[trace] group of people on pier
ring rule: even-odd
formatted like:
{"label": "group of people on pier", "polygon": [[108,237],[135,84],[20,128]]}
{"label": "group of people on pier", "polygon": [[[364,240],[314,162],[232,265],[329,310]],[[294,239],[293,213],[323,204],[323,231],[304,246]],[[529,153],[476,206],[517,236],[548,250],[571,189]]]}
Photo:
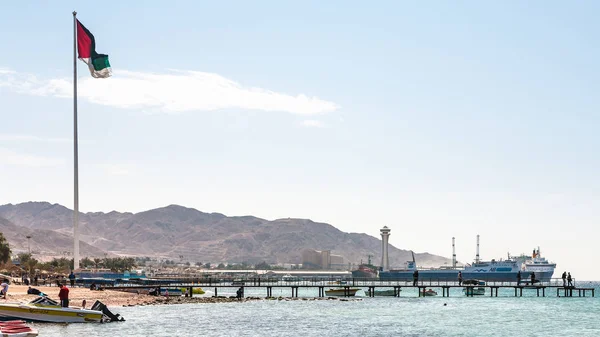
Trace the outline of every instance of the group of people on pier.
{"label": "group of people on pier", "polygon": [[573,287],[572,278],[570,272],[563,272],[562,277],[563,283],[563,287]]}

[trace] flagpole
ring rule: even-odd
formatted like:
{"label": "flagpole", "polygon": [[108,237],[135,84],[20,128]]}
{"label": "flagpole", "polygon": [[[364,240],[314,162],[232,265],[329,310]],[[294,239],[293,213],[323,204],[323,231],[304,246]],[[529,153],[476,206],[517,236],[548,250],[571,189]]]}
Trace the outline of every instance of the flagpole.
{"label": "flagpole", "polygon": [[75,10],[73,13],[74,35],[73,63],[74,77],[74,118],[74,214],[73,218],[74,226],[74,270],[79,269],[79,209],[78,176],[78,149],[77,104],[77,30],[77,21],[76,17],[77,13]]}

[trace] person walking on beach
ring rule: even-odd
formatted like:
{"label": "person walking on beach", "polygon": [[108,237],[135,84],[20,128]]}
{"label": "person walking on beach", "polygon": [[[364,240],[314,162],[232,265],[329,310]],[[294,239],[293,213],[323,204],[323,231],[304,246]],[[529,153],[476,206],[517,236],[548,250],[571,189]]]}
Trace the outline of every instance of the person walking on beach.
{"label": "person walking on beach", "polygon": [[562,273],[562,275],[563,287],[566,287],[567,283],[567,275],[566,271]]}
{"label": "person walking on beach", "polygon": [[418,270],[415,270],[413,274],[413,286],[417,286],[418,284]]}
{"label": "person walking on beach", "polygon": [[67,308],[69,305],[69,290],[67,286],[62,284],[59,284],[60,289],[59,292],[58,296],[60,300],[61,306],[62,307]]}
{"label": "person walking on beach", "polygon": [[459,271],[458,276],[458,282],[459,286],[461,286],[463,281],[462,273],[463,272]]}
{"label": "person walking on beach", "polygon": [[518,271],[517,276],[517,285],[520,286],[521,278],[521,271]]}
{"label": "person walking on beach", "polygon": [[572,277],[570,273],[570,271],[567,276],[568,285],[569,287],[573,287],[572,281]]}
{"label": "person walking on beach", "polygon": [[9,284],[8,286],[9,280],[5,278],[1,284],[0,285],[0,296],[3,296],[4,299],[7,299],[7,295]]}
{"label": "person walking on beach", "polygon": [[71,269],[71,271],[68,277],[69,277],[71,287],[74,287],[75,283],[75,276],[73,271]]}

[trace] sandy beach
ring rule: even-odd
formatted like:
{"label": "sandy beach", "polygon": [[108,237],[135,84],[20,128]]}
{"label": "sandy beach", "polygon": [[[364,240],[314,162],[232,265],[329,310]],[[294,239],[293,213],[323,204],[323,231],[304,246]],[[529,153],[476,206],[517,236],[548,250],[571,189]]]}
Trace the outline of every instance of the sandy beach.
{"label": "sandy beach", "polygon": [[[124,306],[157,305],[191,303],[214,303],[237,302],[240,301],[234,298],[202,296],[189,297],[179,296],[172,296],[168,298],[164,296],[155,296],[110,290],[96,291],[89,290],[89,288],[78,287],[70,288],[69,294],[70,306],[75,307],[81,307],[84,299],[86,302],[86,308],[90,308],[97,299],[109,307]],[[36,295],[27,294],[28,286],[20,285],[10,285],[9,288],[7,299],[0,299],[0,303],[5,302],[29,302],[38,296]],[[55,286],[39,286],[35,288],[48,295],[49,298],[58,301],[58,296],[59,288]],[[348,301],[349,299],[327,297],[319,298],[297,298],[279,297],[270,299],[275,300],[333,300]],[[265,298],[253,297],[246,297],[242,301],[266,300]]]}
{"label": "sandy beach", "polygon": [[[97,291],[93,291],[88,288],[78,287],[69,288],[69,294],[70,306],[77,307],[81,307],[84,299],[86,302],[86,308],[90,308],[95,301],[99,300],[108,306],[127,306],[184,303],[203,303],[226,302],[235,301],[235,299],[225,298],[199,297],[188,298],[181,296],[167,298],[164,296],[155,296],[110,290]],[[28,286],[20,285],[10,285],[7,298],[6,300],[0,298],[0,303],[5,302],[27,302],[32,300],[38,296],[36,295],[27,294]],[[58,301],[58,296],[59,288],[55,286],[39,286],[34,288],[38,289],[52,299]]]}

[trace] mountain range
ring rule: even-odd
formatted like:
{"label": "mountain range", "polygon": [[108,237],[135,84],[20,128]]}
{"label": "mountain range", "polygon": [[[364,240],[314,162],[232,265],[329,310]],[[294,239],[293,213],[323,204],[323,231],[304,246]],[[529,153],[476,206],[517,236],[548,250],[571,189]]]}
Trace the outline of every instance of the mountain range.
{"label": "mountain range", "polygon": [[[381,240],[367,234],[342,232],[331,225],[306,219],[285,218],[270,221],[252,216],[228,216],[218,213],[205,213],[197,210],[176,205],[170,205],[165,207],[134,213],[112,211],[107,213],[99,212],[80,213],[80,250],[82,257],[123,256],[144,256],[177,260],[181,258],[191,262],[231,263],[242,262],[255,263],[265,261],[269,263],[301,263],[301,252],[306,249],[329,250],[334,254],[343,256],[347,262],[355,264],[365,261],[370,254],[376,264],[381,260]],[[14,251],[26,251],[30,248],[34,255],[53,256],[65,256],[73,252],[73,211],[61,205],[44,202],[27,202],[14,205],[10,204],[0,206],[0,230],[5,236]],[[389,245],[389,258],[391,266],[401,267],[405,261],[412,259],[411,252]],[[427,253],[415,253],[418,265],[429,266],[438,266],[451,263],[449,259]]]}

